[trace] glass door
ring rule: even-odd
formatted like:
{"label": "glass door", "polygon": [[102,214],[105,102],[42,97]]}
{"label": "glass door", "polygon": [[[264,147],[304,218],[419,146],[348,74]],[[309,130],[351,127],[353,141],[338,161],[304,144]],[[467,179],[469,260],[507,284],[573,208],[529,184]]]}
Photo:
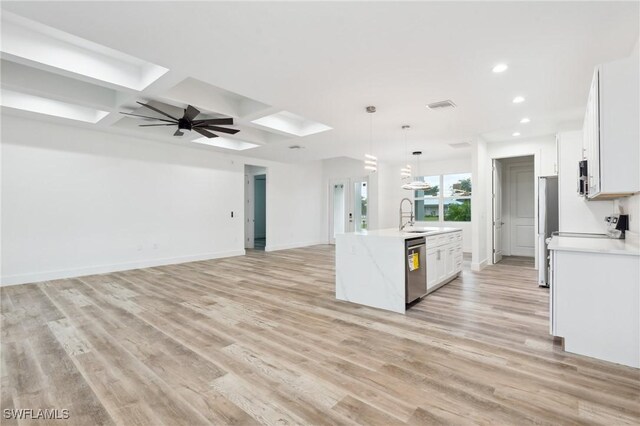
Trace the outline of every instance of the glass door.
{"label": "glass door", "polygon": [[343,179],[331,180],[329,186],[329,240],[331,244],[335,244],[335,236],[338,234],[363,230],[369,228],[368,207],[368,182],[367,178],[345,178]]}
{"label": "glass door", "polygon": [[354,215],[353,224],[354,231],[359,231],[368,229],[368,183],[366,179],[359,180],[356,180],[352,185],[353,194],[352,199]]}

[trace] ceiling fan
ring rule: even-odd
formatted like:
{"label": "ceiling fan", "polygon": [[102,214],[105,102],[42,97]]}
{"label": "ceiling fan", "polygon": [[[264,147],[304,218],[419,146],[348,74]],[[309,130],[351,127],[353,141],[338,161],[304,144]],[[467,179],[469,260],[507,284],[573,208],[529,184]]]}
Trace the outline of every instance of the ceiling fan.
{"label": "ceiling fan", "polygon": [[231,129],[218,126],[225,125],[233,125],[233,118],[220,118],[195,120],[195,118],[200,114],[199,110],[189,104],[185,110],[182,118],[175,117],[153,106],[137,101],[137,103],[162,115],[170,119],[151,117],[137,114],[121,112],[121,114],[155,120],[163,122],[164,123],[144,124],[140,124],[139,127],[168,126],[179,126],[173,136],[183,136],[185,131],[194,131],[208,138],[214,138],[219,136],[211,131],[230,134],[235,134],[240,131],[236,129]]}

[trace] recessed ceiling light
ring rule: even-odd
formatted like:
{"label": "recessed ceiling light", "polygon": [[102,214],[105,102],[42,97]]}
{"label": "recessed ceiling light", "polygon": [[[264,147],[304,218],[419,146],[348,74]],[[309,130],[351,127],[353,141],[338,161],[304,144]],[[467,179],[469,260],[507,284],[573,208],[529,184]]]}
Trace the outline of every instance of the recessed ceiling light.
{"label": "recessed ceiling light", "polygon": [[530,119],[526,117],[524,118],[522,118],[520,122],[521,123],[526,124],[524,123],[529,123],[530,121]]}
{"label": "recessed ceiling light", "polygon": [[525,101],[525,98],[521,96],[517,96],[513,99],[513,103],[521,103]]}
{"label": "recessed ceiling light", "polygon": [[511,135],[515,137],[520,136],[520,133],[519,132],[515,132]]}
{"label": "recessed ceiling light", "polygon": [[501,73],[508,69],[508,67],[506,64],[502,63],[495,65],[492,70],[495,73]]}

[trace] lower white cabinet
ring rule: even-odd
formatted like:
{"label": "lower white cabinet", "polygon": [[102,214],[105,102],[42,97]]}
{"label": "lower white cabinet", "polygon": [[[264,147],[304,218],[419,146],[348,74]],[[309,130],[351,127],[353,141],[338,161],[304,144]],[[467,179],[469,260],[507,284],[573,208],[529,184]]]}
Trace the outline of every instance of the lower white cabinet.
{"label": "lower white cabinet", "polygon": [[640,363],[640,256],[617,254],[551,250],[550,321],[552,335],[564,338],[564,347],[566,351],[638,368]]}
{"label": "lower white cabinet", "polygon": [[427,292],[432,291],[455,278],[462,269],[462,231],[455,231],[453,232],[427,237],[426,242],[426,263],[427,285]]}
{"label": "lower white cabinet", "polygon": [[438,276],[437,272],[429,272],[432,271],[437,271],[438,266],[439,262],[439,248],[430,248],[432,249],[427,249],[426,254],[427,292],[437,285],[438,281]]}

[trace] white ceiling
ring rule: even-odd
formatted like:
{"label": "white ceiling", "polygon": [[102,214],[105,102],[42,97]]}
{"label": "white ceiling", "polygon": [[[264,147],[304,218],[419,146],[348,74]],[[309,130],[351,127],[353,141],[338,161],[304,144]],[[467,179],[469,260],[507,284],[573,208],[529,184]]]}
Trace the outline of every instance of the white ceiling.
{"label": "white ceiling", "polygon": [[[427,160],[468,155],[468,150],[451,148],[447,144],[470,140],[479,133],[489,140],[515,139],[510,134],[518,130],[523,138],[552,133],[560,129],[579,125],[582,117],[594,65],[629,55],[639,36],[639,2],[629,2],[283,2],[2,2],[3,9],[170,70],[149,92],[129,93],[130,100],[155,95],[189,77],[272,107],[270,113],[284,110],[330,126],[333,130],[305,137],[277,138],[257,148],[243,151],[243,155],[294,161],[345,156],[360,158],[370,150],[382,160],[399,161],[404,155],[401,124],[412,125],[407,134],[410,150],[422,149]],[[458,106],[455,110],[431,111],[424,107],[428,103],[451,98]],[[374,148],[369,148],[370,115],[365,112],[366,105],[376,105],[378,112],[373,115]],[[506,62],[510,69],[499,75],[490,71],[497,62]],[[518,94],[527,100],[515,106],[511,101]],[[306,149],[290,151],[288,145],[301,145]],[[521,117],[530,117],[530,124],[519,124]]]}

